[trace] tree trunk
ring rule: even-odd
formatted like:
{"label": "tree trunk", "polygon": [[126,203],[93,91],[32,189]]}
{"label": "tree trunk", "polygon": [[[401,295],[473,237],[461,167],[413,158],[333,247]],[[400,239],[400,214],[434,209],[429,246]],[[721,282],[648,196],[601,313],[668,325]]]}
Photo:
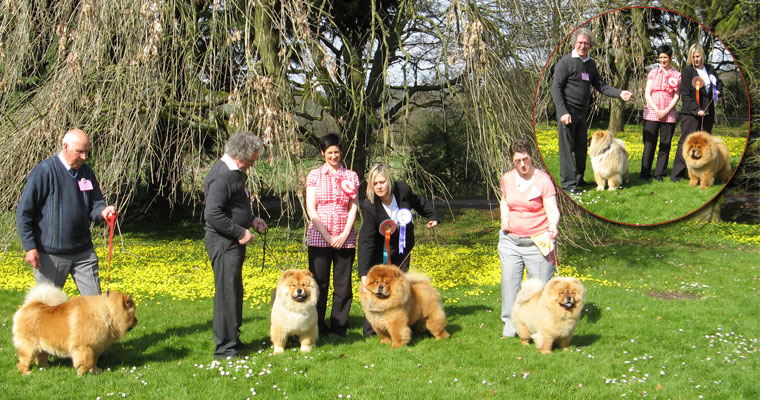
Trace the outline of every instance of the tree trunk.
{"label": "tree trunk", "polygon": [[687,219],[691,222],[700,223],[709,223],[720,222],[722,221],[720,215],[721,211],[721,207],[724,201],[724,195],[720,193],[720,195],[693,214]]}

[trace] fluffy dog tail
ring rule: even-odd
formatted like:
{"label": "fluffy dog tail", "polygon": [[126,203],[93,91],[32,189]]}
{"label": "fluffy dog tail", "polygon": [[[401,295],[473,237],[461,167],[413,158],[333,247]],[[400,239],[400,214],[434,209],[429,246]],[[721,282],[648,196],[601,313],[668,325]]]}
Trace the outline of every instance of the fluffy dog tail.
{"label": "fluffy dog tail", "polygon": [[56,306],[66,302],[69,298],[61,289],[49,284],[39,284],[30,290],[26,296],[24,301],[24,305],[34,302],[39,302],[49,306]]}
{"label": "fluffy dog tail", "polygon": [[431,282],[431,278],[427,276],[420,272],[410,270],[410,271],[406,272],[405,275],[410,284],[414,284],[420,282]]}
{"label": "fluffy dog tail", "polygon": [[522,283],[521,288],[516,297],[515,304],[523,304],[527,302],[531,299],[536,296],[540,296],[543,290],[545,282],[539,279],[531,278]]}

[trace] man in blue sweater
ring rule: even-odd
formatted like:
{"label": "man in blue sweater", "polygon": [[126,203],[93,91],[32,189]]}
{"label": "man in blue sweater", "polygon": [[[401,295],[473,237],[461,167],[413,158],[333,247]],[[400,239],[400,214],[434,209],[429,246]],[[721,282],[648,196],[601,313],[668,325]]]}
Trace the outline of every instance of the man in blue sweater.
{"label": "man in blue sweater", "polygon": [[21,242],[26,252],[25,259],[34,269],[34,276],[37,284],[50,283],[62,289],[68,276],[72,276],[81,295],[97,295],[101,293],[98,269],[98,259],[94,250],[90,229],[90,221],[103,221],[109,214],[116,213],[114,206],[107,206],[94,173],[85,162],[91,147],[90,140],[82,130],[74,129],[64,134],[61,152],[43,161],[33,168],[28,177],[16,214],[16,222]]}
{"label": "man in blue sweater", "polygon": [[575,46],[572,52],[562,57],[555,67],[551,92],[556,109],[556,114],[558,119],[560,168],[560,183],[563,190],[572,193],[577,193],[580,186],[584,185],[583,177],[585,172],[587,152],[587,130],[586,114],[590,97],[590,90],[592,86],[598,91],[608,97],[617,97],[627,102],[633,94],[626,90],[621,90],[607,85],[600,76],[595,63],[587,53],[593,45],[593,36],[590,30],[581,27],[570,37]]}
{"label": "man in blue sweater", "polygon": [[251,346],[240,341],[240,329],[242,322],[243,291],[242,268],[246,252],[246,244],[254,238],[249,229],[253,227],[257,232],[264,232],[267,228],[265,221],[259,217],[254,218],[251,207],[251,197],[246,185],[247,177],[246,172],[264,150],[262,139],[250,133],[238,133],[230,137],[225,145],[225,153],[210,169],[204,182],[205,205],[204,209],[205,229],[204,242],[211,262],[214,275],[215,289],[212,328],[215,345],[214,357],[218,359],[239,356],[238,351]]}

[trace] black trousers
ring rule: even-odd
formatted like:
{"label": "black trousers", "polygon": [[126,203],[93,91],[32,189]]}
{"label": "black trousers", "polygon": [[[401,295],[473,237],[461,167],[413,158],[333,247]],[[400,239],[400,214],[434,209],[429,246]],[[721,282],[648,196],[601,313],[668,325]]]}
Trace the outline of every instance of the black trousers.
{"label": "black trousers", "polygon": [[587,147],[587,137],[588,127],[584,118],[574,119],[572,124],[566,125],[558,121],[558,125],[560,166],[560,182],[562,189],[566,191],[577,189],[582,182],[586,167]]}
{"label": "black trousers", "polygon": [[676,183],[686,176],[686,165],[682,153],[684,143],[689,134],[698,131],[704,131],[711,133],[714,122],[714,115],[710,114],[703,117],[699,117],[694,115],[681,114],[681,135],[678,142],[676,154],[674,159],[673,168],[671,172],[671,180]]}
{"label": "black trousers", "polygon": [[317,303],[318,325],[319,329],[323,331],[328,329],[325,319],[331,269],[332,264],[333,280],[332,308],[330,319],[330,329],[335,332],[345,333],[348,327],[348,319],[353,296],[351,279],[353,264],[355,256],[355,248],[348,248],[336,249],[329,247],[318,247],[308,246],[309,271],[313,274],[319,289],[319,295]]}
{"label": "black trousers", "polygon": [[667,169],[672,138],[675,130],[675,123],[670,123],[645,120],[643,130],[643,140],[644,148],[642,158],[640,178],[651,178],[651,169],[657,147],[658,135],[659,133],[659,149],[657,152],[657,161],[654,176],[658,178],[664,177]]}
{"label": "black trousers", "polygon": [[243,291],[242,272],[242,266],[245,258],[246,250],[245,246],[239,244],[236,240],[232,240],[212,232],[206,232],[204,241],[212,266],[214,274],[215,288],[213,316],[213,336],[215,344],[214,355],[230,355],[235,353],[235,347],[239,344],[240,328],[242,324]]}
{"label": "black trousers", "polygon": [[[412,249],[408,248],[404,254],[392,254],[391,259],[391,264],[396,265],[404,272],[408,272],[411,257],[410,253]],[[375,333],[369,321],[365,317],[363,323],[363,332],[364,336],[368,337],[376,334]]]}

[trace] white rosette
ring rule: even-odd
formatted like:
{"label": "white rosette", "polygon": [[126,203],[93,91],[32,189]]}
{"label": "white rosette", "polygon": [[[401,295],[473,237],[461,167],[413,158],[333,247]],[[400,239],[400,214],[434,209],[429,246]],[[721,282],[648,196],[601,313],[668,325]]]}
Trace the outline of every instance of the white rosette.
{"label": "white rosette", "polygon": [[404,208],[400,208],[396,214],[396,220],[398,227],[400,231],[399,238],[399,254],[403,254],[406,246],[406,226],[412,222],[413,216],[411,210]]}

